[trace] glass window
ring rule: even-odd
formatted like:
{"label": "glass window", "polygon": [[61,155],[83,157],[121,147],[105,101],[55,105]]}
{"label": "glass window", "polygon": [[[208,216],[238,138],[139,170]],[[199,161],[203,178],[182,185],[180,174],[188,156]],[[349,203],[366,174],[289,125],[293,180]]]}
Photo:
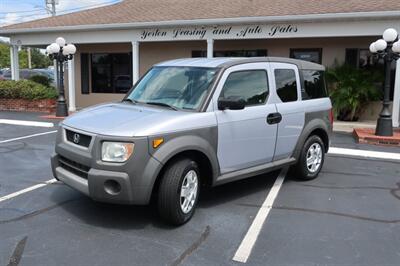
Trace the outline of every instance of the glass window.
{"label": "glass window", "polygon": [[[256,49],[254,50],[232,50],[218,51],[214,51],[213,57],[266,57],[267,55],[267,50],[265,49]],[[207,55],[207,51],[203,50],[199,51],[199,50],[195,51],[192,51],[192,57],[206,57]]]}
{"label": "glass window", "polygon": [[131,69],[132,59],[130,53],[118,54],[92,54],[91,57],[92,88],[92,93],[125,93],[131,88],[132,84],[132,73]]}
{"label": "glass window", "polygon": [[222,98],[238,97],[243,98],[246,102],[246,106],[262,104],[265,103],[269,91],[266,71],[262,70],[251,70],[245,71],[234,72],[230,74],[226,80],[220,96]]}
{"label": "glass window", "polygon": [[128,97],[129,99],[134,100],[139,103],[153,103],[169,105],[179,109],[184,109],[195,110],[199,108],[203,100],[209,92],[212,83],[219,69],[213,68],[189,67],[154,67],[145,75]]}
{"label": "glass window", "polygon": [[322,60],[322,49],[318,48],[313,48],[315,49],[291,49],[290,52],[290,57],[296,59],[312,62],[316,63],[321,64]]}
{"label": "glass window", "polygon": [[282,101],[282,102],[286,102],[297,101],[298,97],[297,92],[297,87],[295,71],[292,69],[275,69],[274,73],[275,75],[276,88],[278,96],[279,96]]}
{"label": "glass window", "polygon": [[325,83],[324,72],[322,71],[308,70],[303,70],[304,90],[302,88],[302,93],[303,99],[314,99],[328,97],[326,88]]}

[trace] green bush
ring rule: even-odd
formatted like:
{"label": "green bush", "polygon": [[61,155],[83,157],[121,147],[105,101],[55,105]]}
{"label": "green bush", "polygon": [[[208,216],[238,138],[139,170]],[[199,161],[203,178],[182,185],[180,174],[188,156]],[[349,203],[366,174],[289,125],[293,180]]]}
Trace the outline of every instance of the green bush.
{"label": "green bush", "polygon": [[51,81],[52,81],[49,77],[42,75],[34,75],[29,78],[29,80],[30,80],[37,83],[41,84],[46,87],[50,87]]}
{"label": "green bush", "polygon": [[7,99],[12,99],[10,98],[19,99],[35,100],[40,99],[55,99],[57,96],[57,92],[54,87],[47,87],[35,82],[28,80],[21,80],[17,81],[9,80],[0,80],[0,98]]}
{"label": "green bush", "polygon": [[381,96],[381,90],[379,90],[379,84],[382,84],[383,76],[382,78],[382,73],[376,70],[369,70],[356,68],[348,65],[340,65],[327,70],[327,78],[330,95],[336,116],[338,120],[351,121],[357,121],[362,111],[362,107],[367,103],[371,101],[379,100]]}

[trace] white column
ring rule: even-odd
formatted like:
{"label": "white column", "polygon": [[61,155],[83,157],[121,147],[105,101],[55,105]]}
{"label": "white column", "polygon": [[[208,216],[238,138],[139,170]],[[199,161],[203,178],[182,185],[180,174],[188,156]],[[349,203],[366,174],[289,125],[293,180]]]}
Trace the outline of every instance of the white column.
{"label": "white column", "polygon": [[213,58],[214,48],[214,40],[212,39],[207,39],[207,58]]}
{"label": "white column", "polygon": [[13,81],[15,79],[15,75],[14,68],[15,70],[14,63],[14,53],[13,46],[10,46],[10,63],[11,77]]}
{"label": "white column", "polygon": [[19,59],[18,50],[18,46],[14,45],[12,45],[10,49],[11,57],[11,66],[12,80],[19,80]]}
{"label": "white column", "polygon": [[400,58],[396,63],[396,69],[395,80],[394,93],[393,102],[392,115],[393,127],[399,127],[400,119]]}
{"label": "white column", "polygon": [[132,83],[135,84],[139,79],[139,72],[140,68],[139,61],[140,54],[139,49],[139,42],[137,41],[133,41],[132,44]]}
{"label": "white column", "polygon": [[73,112],[76,111],[75,96],[75,64],[74,57],[73,59],[68,61],[68,82],[69,108],[69,112]]}

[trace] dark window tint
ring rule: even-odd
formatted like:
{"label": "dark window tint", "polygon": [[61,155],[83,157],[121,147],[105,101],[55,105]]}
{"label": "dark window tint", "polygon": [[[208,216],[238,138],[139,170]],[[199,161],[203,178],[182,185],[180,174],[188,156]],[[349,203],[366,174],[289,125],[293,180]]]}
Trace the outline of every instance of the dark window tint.
{"label": "dark window tint", "polygon": [[252,105],[256,105],[265,103],[269,91],[268,87],[267,74],[264,70],[252,70],[248,71],[244,71],[234,72],[230,74],[225,82],[224,86],[221,93],[220,97],[224,98],[237,97],[243,98],[246,102],[246,106]]}
{"label": "dark window tint", "polygon": [[281,100],[284,102],[296,101],[298,99],[297,90],[296,78],[295,71],[291,69],[275,69],[274,74],[275,74],[275,78],[277,93]]}
{"label": "dark window tint", "polygon": [[303,99],[314,99],[327,97],[327,93],[325,84],[324,73],[323,71],[307,70],[303,70],[302,73],[303,73],[304,87],[302,90],[302,93]]}
{"label": "dark window tint", "polygon": [[322,49],[316,48],[312,49],[291,49],[290,52],[290,57],[296,59],[312,62],[321,64],[320,63],[322,62]]}
{"label": "dark window tint", "polygon": [[82,53],[81,56],[81,93],[84,94],[89,94],[89,54],[86,53]]}
{"label": "dark window tint", "polygon": [[92,54],[91,60],[92,82],[92,92],[97,93],[126,93],[132,86],[131,64],[132,64],[131,56],[128,52],[124,54]]}
{"label": "dark window tint", "polygon": [[[214,51],[213,57],[263,57],[267,56],[267,50],[265,49],[256,49],[254,50],[232,50],[218,51]],[[192,57],[206,57],[207,55],[207,51],[203,50],[198,50],[196,51],[192,51]]]}

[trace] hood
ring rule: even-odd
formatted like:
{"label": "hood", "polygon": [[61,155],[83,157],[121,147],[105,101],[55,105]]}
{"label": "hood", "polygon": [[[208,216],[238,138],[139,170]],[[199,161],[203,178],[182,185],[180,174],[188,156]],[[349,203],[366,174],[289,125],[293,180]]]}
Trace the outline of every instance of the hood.
{"label": "hood", "polygon": [[149,133],[149,129],[159,125],[167,123],[172,120],[176,120],[180,117],[193,114],[194,113],[170,110],[162,107],[150,107],[141,105],[137,105],[129,103],[112,103],[110,104],[104,104],[85,109],[65,119],[62,124],[73,128],[97,134],[113,136],[122,136],[126,137],[139,136],[145,133],[143,132]]}

